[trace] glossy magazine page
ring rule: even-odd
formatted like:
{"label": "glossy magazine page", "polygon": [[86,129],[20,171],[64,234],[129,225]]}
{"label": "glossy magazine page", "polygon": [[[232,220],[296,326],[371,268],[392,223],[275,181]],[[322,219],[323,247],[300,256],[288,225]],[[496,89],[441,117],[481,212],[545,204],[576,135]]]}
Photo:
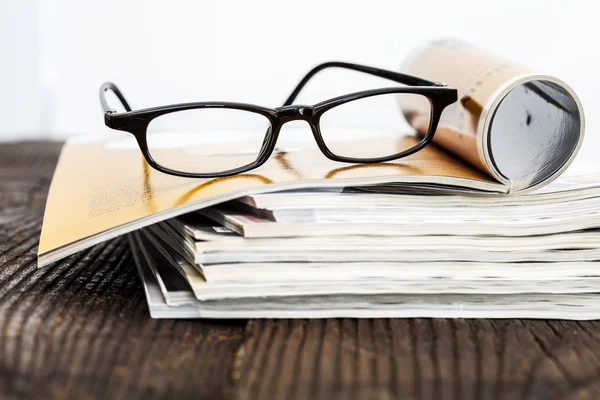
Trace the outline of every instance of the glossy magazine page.
{"label": "glossy magazine page", "polygon": [[[133,138],[125,133],[97,138],[74,138],[65,144],[56,169],[48,196],[38,252],[38,265],[42,266],[93,245],[139,228],[182,214],[245,195],[291,189],[357,186],[398,183],[436,185],[497,193],[507,193],[507,187],[485,174],[432,145],[400,161],[374,164],[346,164],[329,160],[315,147],[296,148],[292,151],[275,153],[267,163],[254,171],[229,177],[213,179],[194,179],[171,176],[152,169],[143,158]],[[344,146],[387,146],[392,149],[396,144],[384,137],[348,142]],[[211,152],[205,145],[201,150],[204,155],[212,153],[211,162],[218,162],[219,148]],[[173,150],[172,157],[179,157],[179,150]],[[169,157],[169,149],[165,149],[162,157]]]}

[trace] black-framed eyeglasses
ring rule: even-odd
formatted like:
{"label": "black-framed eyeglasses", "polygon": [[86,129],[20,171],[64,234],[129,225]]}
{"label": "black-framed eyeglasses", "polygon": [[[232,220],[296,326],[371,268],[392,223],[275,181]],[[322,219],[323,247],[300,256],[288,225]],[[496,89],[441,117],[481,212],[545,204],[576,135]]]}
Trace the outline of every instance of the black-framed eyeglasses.
{"label": "black-framed eyeglasses", "polygon": [[[457,100],[456,89],[420,78],[377,68],[342,62],[328,62],[313,68],[300,82],[282,106],[274,109],[249,104],[226,102],[200,102],[176,104],[133,111],[119,89],[111,82],[104,83],[100,89],[100,101],[104,112],[105,124],[110,128],[133,133],[148,164],[161,172],[178,176],[197,178],[213,178],[233,175],[254,169],[266,162],[276,147],[279,132],[284,124],[291,121],[302,120],[308,123],[319,148],[328,159],[349,163],[379,163],[398,159],[417,152],[432,140],[443,109]],[[319,71],[334,67],[354,70],[390,80],[407,86],[394,87],[362,91],[330,99],[311,106],[292,104],[306,83]],[[108,106],[106,91],[113,91],[126,112],[118,112]],[[348,139],[352,136],[358,138],[371,138],[369,145],[356,146]],[[395,139],[391,141],[377,141],[380,135]],[[407,136],[406,121],[412,133]]]}

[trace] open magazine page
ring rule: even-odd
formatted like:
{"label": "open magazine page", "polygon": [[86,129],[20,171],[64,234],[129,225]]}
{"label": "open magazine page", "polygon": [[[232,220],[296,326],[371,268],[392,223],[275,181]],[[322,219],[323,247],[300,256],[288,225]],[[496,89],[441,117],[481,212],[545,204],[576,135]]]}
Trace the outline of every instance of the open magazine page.
{"label": "open magazine page", "polygon": [[[521,236],[560,234],[588,229],[592,230],[600,226],[600,184],[596,183],[597,173],[562,177],[547,190],[539,195],[534,193],[499,199],[464,196],[422,196],[371,194],[352,192],[334,194],[325,192],[289,193],[287,199],[278,194],[249,196],[224,204],[199,210],[198,213],[247,237],[280,237],[344,235],[363,235],[412,237],[426,235],[468,235]],[[189,216],[183,223],[187,225],[187,229],[193,229],[197,223]]]}
{"label": "open magazine page", "polygon": [[[475,190],[505,193],[508,189],[483,173],[433,146],[428,146],[416,153],[397,162],[358,165],[335,162],[328,159],[315,147],[274,154],[266,164],[254,171],[229,177],[208,180],[183,178],[167,175],[152,169],[144,160],[133,138],[128,135],[118,134],[96,139],[71,139],[64,147],[59,160],[48,196],[38,253],[40,267],[80,250],[119,235],[168,218],[248,194],[301,188],[338,187],[404,182],[463,187]],[[358,146],[373,145],[394,147],[394,143],[386,143],[384,139],[370,140],[345,144]]]}
{"label": "open magazine page", "polygon": [[[260,210],[262,214],[276,218],[275,214],[281,214],[286,212],[303,213],[317,209],[378,209],[391,211],[395,208],[411,206],[426,207],[433,205],[442,205],[465,209],[484,207],[501,210],[508,206],[534,205],[539,208],[545,205],[554,205],[566,202],[578,202],[569,204],[582,205],[589,204],[588,199],[600,198],[600,163],[576,160],[559,178],[547,185],[533,192],[511,196],[497,196],[481,193],[458,194],[447,190],[428,190],[422,186],[417,187],[405,185],[394,188],[382,185],[359,188],[346,188],[342,190],[321,189],[267,193],[245,196],[235,200],[239,203]],[[576,211],[578,207],[573,207],[571,211]]]}
{"label": "open magazine page", "polygon": [[[278,193],[269,193],[245,196],[223,205],[204,209],[199,212],[237,232],[254,237],[313,235],[326,235],[338,232],[346,234],[365,234],[381,236],[403,236],[405,242],[407,236],[451,234],[456,238],[468,234],[483,234],[521,237],[534,234],[537,241],[542,239],[539,235],[555,234],[559,235],[584,229],[594,229],[600,225],[600,164],[582,161],[575,163],[560,177],[540,190],[515,196],[456,195],[440,194],[417,195],[418,191],[403,190],[396,194],[366,192],[355,188],[347,188],[338,194],[328,190],[295,191]],[[198,216],[199,222],[189,216],[179,222],[194,235],[202,233],[202,219]],[[447,236],[448,244],[454,240]],[[559,241],[566,240],[564,234]]]}

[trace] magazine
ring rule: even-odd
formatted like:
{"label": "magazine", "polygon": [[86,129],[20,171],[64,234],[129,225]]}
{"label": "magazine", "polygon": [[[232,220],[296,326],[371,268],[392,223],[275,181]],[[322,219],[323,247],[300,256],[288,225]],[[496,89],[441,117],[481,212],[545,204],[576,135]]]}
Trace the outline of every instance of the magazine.
{"label": "magazine", "polygon": [[[357,187],[383,191],[391,184],[398,185],[405,181],[413,189],[422,184],[430,190],[439,184],[441,194],[447,186],[471,195],[454,199],[417,196],[423,205],[436,201],[451,202],[473,205],[484,203],[500,205],[525,201],[540,205],[550,202],[559,202],[569,197],[577,201],[582,201],[598,192],[598,172],[556,182],[556,190],[526,195],[504,197],[510,188],[432,145],[417,153],[408,160],[392,165],[353,165],[344,167],[323,157],[318,150],[306,150],[286,155],[289,160],[284,167],[276,158],[253,173],[209,180],[202,180],[174,177],[152,170],[125,137],[114,137],[103,140],[71,140],[64,146],[49,192],[38,253],[40,267],[93,245],[157,222],[241,197],[305,188],[336,188]],[[385,201],[400,202],[391,195],[367,196],[363,189],[348,201],[355,202],[366,201],[374,207],[382,206]],[[548,229],[584,229],[591,221],[584,217],[578,224],[569,227],[548,223]],[[282,195],[290,200],[307,194],[286,193]],[[480,194],[495,195],[493,201],[483,199]],[[336,194],[325,190],[317,199]],[[293,173],[289,172],[289,164],[299,166]],[[344,201],[347,195],[337,197],[335,201]],[[510,229],[517,230],[524,227],[516,225]],[[472,196],[475,190],[480,196]],[[465,209],[458,204],[456,209]]]}
{"label": "magazine", "polygon": [[[415,293],[389,292],[385,290],[362,294],[351,288],[352,294],[345,294],[332,285],[314,291],[314,282],[298,283],[299,289],[294,286],[283,287],[278,294],[276,290],[277,282],[270,286],[265,286],[268,296],[255,296],[262,290],[255,285],[253,290],[247,290],[242,293],[243,287],[238,284],[216,285],[216,290],[211,289],[201,273],[184,261],[176,259],[159,243],[138,232],[128,235],[138,270],[144,286],[151,316],[155,318],[318,318],[339,317],[362,318],[438,317],[447,318],[555,318],[583,320],[596,318],[600,313],[600,309],[596,294],[582,292],[572,285],[575,290],[551,294],[545,293],[517,293],[513,291],[479,294],[475,292],[461,293],[438,292],[439,287]],[[555,278],[539,273],[538,278],[532,277],[520,283],[530,287],[536,287],[543,284],[544,279],[550,279],[559,287],[561,279],[566,287],[571,284],[564,276]],[[159,265],[172,265],[180,274],[162,275]],[[311,291],[298,295],[291,295],[295,287],[299,293],[304,289]],[[464,286],[467,281],[461,281],[459,287]],[[435,281],[430,277],[425,283]],[[413,284],[409,278],[405,283]]]}
{"label": "magazine", "polygon": [[[155,223],[244,196],[293,190],[359,188],[364,191],[391,193],[407,191],[425,194],[437,193],[502,196],[525,193],[541,188],[558,177],[572,162],[582,142],[585,124],[581,105],[575,94],[564,82],[552,77],[531,72],[470,45],[454,41],[438,41],[415,53],[402,68],[425,78],[441,81],[458,89],[459,100],[443,113],[433,143],[402,160],[375,164],[349,164],[331,161],[315,148],[312,140],[302,141],[277,150],[266,164],[250,172],[217,179],[191,179],[166,175],[151,168],[144,159],[133,136],[121,132],[105,136],[73,138],[66,143],[60,155],[48,196],[38,251],[38,265],[43,266],[101,242]],[[383,132],[368,131],[360,138],[349,140],[343,133],[339,138],[347,148],[373,146],[394,148],[397,143]],[[548,224],[546,231],[585,229],[588,225],[588,219],[552,227]],[[219,155],[225,143],[211,143],[202,148],[202,154]],[[408,104],[398,104],[398,113],[405,114],[415,108]],[[534,232],[525,224],[507,229]],[[167,147],[163,156],[170,157]]]}

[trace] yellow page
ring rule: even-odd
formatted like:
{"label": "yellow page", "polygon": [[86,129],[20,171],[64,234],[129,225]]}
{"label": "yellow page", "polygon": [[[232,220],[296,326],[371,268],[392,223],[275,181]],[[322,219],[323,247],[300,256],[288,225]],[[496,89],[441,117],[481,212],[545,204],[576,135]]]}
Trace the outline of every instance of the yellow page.
{"label": "yellow page", "polygon": [[[341,187],[394,182],[437,183],[472,187],[476,182],[482,190],[505,192],[505,188],[486,175],[431,145],[413,155],[394,162],[374,164],[347,164],[329,160],[316,147],[284,153],[274,153],[267,163],[255,170],[229,177],[213,179],[194,179],[171,176],[155,170],[147,164],[137,146],[131,144],[131,137],[118,134],[100,139],[90,140],[74,139],[65,144],[56,169],[48,196],[38,251],[39,264],[43,265],[97,243],[152,223],[190,211],[243,195],[260,192],[312,187]],[[348,142],[347,146],[386,146],[393,149],[394,143],[389,139]],[[117,232],[115,229],[153,215],[155,219],[127,226]],[[173,153],[167,155],[175,159],[183,157],[179,150],[169,149]],[[64,247],[85,240],[85,246],[69,249]],[[87,240],[109,230],[113,231],[100,239]]]}

